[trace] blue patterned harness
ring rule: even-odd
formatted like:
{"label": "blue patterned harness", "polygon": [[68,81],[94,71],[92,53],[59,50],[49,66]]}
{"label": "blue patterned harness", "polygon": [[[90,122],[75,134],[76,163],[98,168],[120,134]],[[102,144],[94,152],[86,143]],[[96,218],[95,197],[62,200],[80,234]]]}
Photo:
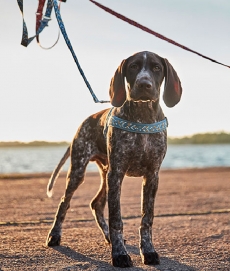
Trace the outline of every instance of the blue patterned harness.
{"label": "blue patterned harness", "polygon": [[137,123],[129,121],[119,118],[115,116],[111,116],[111,114],[114,108],[113,109],[112,107],[107,116],[106,121],[103,132],[105,137],[106,137],[108,129],[109,125],[110,126],[123,130],[130,132],[136,133],[147,134],[158,133],[163,131],[167,129],[168,125],[168,122],[166,117],[161,121],[155,123],[149,124]]}

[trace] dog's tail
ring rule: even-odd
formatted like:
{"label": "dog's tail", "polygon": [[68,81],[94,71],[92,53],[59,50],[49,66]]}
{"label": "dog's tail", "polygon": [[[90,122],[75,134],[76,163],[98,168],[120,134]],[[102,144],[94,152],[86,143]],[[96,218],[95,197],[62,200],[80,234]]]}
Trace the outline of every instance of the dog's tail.
{"label": "dog's tail", "polygon": [[48,197],[52,197],[53,192],[52,194],[53,187],[57,178],[58,178],[60,172],[62,167],[70,155],[70,146],[69,146],[66,151],[64,155],[57,166],[54,170],[49,180],[47,187],[47,193]]}

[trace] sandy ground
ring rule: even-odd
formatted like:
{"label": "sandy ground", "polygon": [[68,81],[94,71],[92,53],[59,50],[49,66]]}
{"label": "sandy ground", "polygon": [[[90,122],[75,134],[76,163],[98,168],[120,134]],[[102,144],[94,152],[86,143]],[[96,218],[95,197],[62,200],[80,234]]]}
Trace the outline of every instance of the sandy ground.
{"label": "sandy ground", "polygon": [[[122,211],[124,226],[124,233],[127,249],[134,263],[134,267],[127,269],[131,271],[137,270],[166,271],[204,270],[211,271],[219,270],[230,271],[230,168],[213,168],[208,169],[174,170],[160,171],[160,184],[156,201],[153,235],[155,247],[161,258],[161,264],[157,266],[146,266],[141,263],[138,246],[138,229],[140,222],[140,200],[141,178],[125,178],[122,190]],[[111,266],[110,254],[111,248],[104,241],[100,232],[95,223],[89,207],[90,201],[95,194],[99,186],[99,175],[95,173],[88,173],[84,184],[78,189],[73,198],[63,228],[62,246],[50,248],[44,246],[46,237],[65,187],[65,178],[64,173],[60,176],[54,189],[54,196],[50,200],[46,195],[46,186],[49,176],[48,174],[29,175],[9,175],[0,178],[0,270],[90,270],[122,270]]]}

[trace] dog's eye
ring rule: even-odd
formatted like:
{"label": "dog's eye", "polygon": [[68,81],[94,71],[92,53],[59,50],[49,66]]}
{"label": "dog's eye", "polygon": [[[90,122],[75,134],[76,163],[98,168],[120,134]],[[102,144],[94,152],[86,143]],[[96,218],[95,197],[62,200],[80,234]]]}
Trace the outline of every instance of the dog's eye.
{"label": "dog's eye", "polygon": [[138,69],[138,65],[136,64],[131,64],[130,67],[132,70],[137,70]]}
{"label": "dog's eye", "polygon": [[156,65],[153,67],[153,71],[156,72],[160,71],[161,70],[160,66]]}

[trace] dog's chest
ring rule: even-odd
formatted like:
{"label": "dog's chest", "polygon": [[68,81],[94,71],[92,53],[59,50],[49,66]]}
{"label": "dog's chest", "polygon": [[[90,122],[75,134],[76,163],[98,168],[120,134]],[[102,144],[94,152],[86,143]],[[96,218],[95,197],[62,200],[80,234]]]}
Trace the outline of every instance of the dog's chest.
{"label": "dog's chest", "polygon": [[147,134],[143,134],[141,137],[141,144],[143,148],[143,152],[146,153],[148,153],[148,151],[152,152],[150,151],[153,147],[153,145],[151,141],[149,141],[149,135]]}
{"label": "dog's chest", "polygon": [[166,140],[166,132],[161,132],[156,134],[147,134],[125,133],[127,134],[122,133],[120,136],[120,140],[116,143],[116,149],[120,148],[119,149],[120,155],[115,158],[118,167],[126,168],[126,175],[131,176],[143,176],[147,171],[159,169],[165,155],[167,147]]}

